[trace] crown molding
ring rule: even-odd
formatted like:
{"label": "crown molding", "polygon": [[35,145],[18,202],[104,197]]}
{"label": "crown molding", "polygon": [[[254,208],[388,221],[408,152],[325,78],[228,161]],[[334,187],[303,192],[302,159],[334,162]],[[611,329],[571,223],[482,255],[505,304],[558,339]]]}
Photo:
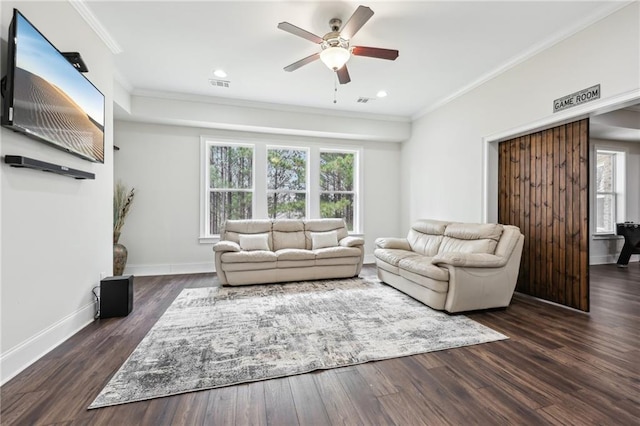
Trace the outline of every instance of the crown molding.
{"label": "crown molding", "polygon": [[638,1],[613,1],[608,3],[599,10],[582,20],[577,21],[572,25],[533,46],[519,55],[514,57],[491,71],[483,75],[469,84],[425,107],[411,116],[412,120],[416,120],[460,97],[514,67],[520,64],[594,24],[621,9]]}
{"label": "crown molding", "polygon": [[67,0],[94,31],[111,51],[114,54],[118,54],[123,52],[123,49],[104,27],[89,8],[85,0]]}

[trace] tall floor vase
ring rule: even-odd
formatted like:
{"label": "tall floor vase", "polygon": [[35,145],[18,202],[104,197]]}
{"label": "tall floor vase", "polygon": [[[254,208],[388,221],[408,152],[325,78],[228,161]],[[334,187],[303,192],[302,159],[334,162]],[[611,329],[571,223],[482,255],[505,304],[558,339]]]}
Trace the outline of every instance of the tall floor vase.
{"label": "tall floor vase", "polygon": [[113,272],[114,276],[122,276],[126,265],[128,255],[128,251],[124,245],[118,243],[120,232],[114,232],[113,257]]}

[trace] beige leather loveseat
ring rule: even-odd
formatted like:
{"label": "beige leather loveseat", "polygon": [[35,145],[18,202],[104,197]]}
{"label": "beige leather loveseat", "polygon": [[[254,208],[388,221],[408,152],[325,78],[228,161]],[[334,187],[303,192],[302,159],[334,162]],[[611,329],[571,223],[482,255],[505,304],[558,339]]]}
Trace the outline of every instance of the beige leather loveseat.
{"label": "beige leather loveseat", "polygon": [[315,220],[227,220],[221,232],[221,240],[213,246],[217,275],[222,285],[244,285],[319,279],[342,278],[357,276],[361,271],[364,255],[363,238],[349,236],[344,219],[319,219]]}
{"label": "beige leather loveseat", "polygon": [[456,312],[508,306],[516,286],[524,240],[519,228],[510,225],[457,223],[429,220],[419,220],[411,226],[407,238],[380,238],[376,240],[375,255],[379,279],[435,309]]}

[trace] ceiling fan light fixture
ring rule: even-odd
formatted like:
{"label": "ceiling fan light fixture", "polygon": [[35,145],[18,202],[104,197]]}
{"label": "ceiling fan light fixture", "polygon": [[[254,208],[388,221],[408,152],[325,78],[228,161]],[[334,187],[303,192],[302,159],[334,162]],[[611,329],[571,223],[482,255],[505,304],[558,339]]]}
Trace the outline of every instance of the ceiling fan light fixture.
{"label": "ceiling fan light fixture", "polygon": [[348,49],[338,46],[334,46],[324,49],[320,54],[320,58],[325,65],[331,70],[336,71],[343,67],[349,59],[351,55]]}

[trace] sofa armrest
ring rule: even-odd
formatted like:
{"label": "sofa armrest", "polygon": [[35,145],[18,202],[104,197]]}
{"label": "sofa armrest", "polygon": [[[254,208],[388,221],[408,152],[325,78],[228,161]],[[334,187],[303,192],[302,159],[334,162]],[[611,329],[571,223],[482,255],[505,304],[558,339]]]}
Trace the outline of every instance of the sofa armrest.
{"label": "sofa armrest", "polygon": [[238,243],[233,242],[233,241],[224,240],[218,242],[213,245],[213,248],[214,252],[239,252],[242,250],[241,249]]}
{"label": "sofa armrest", "polygon": [[361,237],[348,236],[344,238],[343,238],[339,241],[339,245],[345,247],[352,247],[364,245],[364,239]]}
{"label": "sofa armrest", "polygon": [[435,255],[431,261],[432,264],[437,265],[445,264],[458,267],[478,267],[495,268],[504,266],[507,262],[508,258],[485,253],[471,253],[449,252]]}
{"label": "sofa armrest", "polygon": [[407,239],[405,238],[399,238],[387,237],[385,238],[376,238],[375,243],[377,248],[386,249],[398,249],[410,251],[411,248]]}

